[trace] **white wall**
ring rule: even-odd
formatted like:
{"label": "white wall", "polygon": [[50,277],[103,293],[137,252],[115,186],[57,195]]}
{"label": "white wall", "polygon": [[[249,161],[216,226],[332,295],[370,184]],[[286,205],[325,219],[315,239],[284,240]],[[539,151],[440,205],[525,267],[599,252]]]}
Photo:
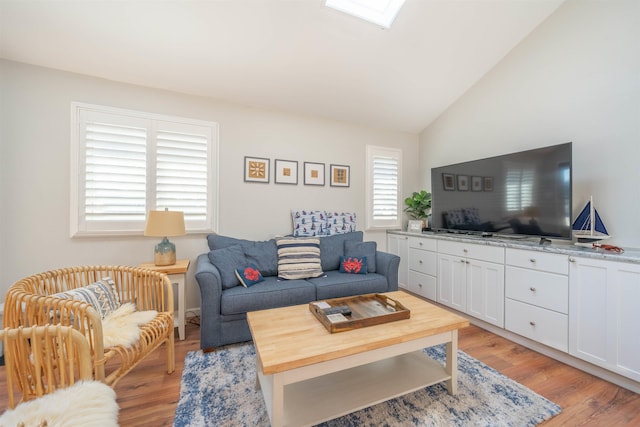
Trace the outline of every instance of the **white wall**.
{"label": "white wall", "polygon": [[[220,122],[220,199],[219,234],[251,239],[266,239],[291,232],[290,209],[295,208],[319,208],[349,210],[357,212],[359,228],[363,230],[365,206],[364,175],[365,144],[402,148],[404,160],[403,175],[405,194],[415,190],[418,182],[418,136],[361,127],[339,122],[255,109],[218,101],[119,83],[7,61],[0,60],[0,156],[0,298],[1,302],[7,289],[16,279],[43,271],[72,265],[117,264],[135,265],[151,260],[156,239],[141,237],[69,238],[70,185],[69,181],[70,155],[70,102],[75,101]],[[297,186],[274,184],[260,184],[243,182],[243,161],[245,155],[271,158],[291,160],[299,161],[299,182]],[[324,187],[303,186],[302,165],[304,161],[324,162],[328,171],[329,163],[351,165],[351,187],[344,188]],[[196,256],[208,250],[204,234],[173,238],[180,258],[190,258],[192,262],[187,281],[187,308],[199,308],[199,292],[193,276]],[[375,240],[383,250],[386,246],[385,232],[366,233],[366,239]]]}
{"label": "white wall", "polygon": [[426,188],[431,188],[430,168],[443,165],[554,144],[573,141],[573,215],[574,219],[592,194],[602,219],[612,237],[607,243],[640,248],[640,228],[638,224],[640,169],[640,1],[568,0],[489,73],[420,135],[420,180]]}

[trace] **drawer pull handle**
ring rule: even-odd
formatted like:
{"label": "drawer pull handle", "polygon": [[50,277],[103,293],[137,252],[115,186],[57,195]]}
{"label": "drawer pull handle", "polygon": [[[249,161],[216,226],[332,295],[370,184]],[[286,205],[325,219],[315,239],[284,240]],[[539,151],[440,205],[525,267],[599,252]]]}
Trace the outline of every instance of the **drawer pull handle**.
{"label": "drawer pull handle", "polygon": [[419,245],[422,246],[423,244],[423,242],[419,242]]}
{"label": "drawer pull handle", "polygon": [[418,285],[421,289],[423,285],[420,283]]}
{"label": "drawer pull handle", "polygon": [[465,260],[463,259],[461,259],[460,262],[465,263]]}
{"label": "drawer pull handle", "polygon": [[537,324],[533,321],[531,321],[528,323],[532,326],[535,326]]}
{"label": "drawer pull handle", "polygon": [[465,248],[464,250],[463,248],[463,252],[466,253],[469,251]]}
{"label": "drawer pull handle", "polygon": [[532,292],[536,292],[536,288],[534,287],[530,287],[530,291]]}
{"label": "drawer pull handle", "polygon": [[535,258],[531,258],[529,261],[532,263],[535,263],[536,261],[536,259]]}
{"label": "drawer pull handle", "polygon": [[470,264],[470,261],[466,260],[468,261],[465,261],[466,264]]}
{"label": "drawer pull handle", "polygon": [[419,260],[419,264],[422,264],[424,262],[421,260]]}
{"label": "drawer pull handle", "polygon": [[569,259],[570,262],[574,263],[576,262],[575,258],[571,257]]}

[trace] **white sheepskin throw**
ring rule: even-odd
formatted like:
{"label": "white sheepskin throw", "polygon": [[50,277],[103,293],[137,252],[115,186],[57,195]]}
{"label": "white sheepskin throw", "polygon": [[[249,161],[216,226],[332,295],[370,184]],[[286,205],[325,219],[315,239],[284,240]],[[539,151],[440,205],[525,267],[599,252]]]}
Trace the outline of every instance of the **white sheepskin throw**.
{"label": "white sheepskin throw", "polygon": [[158,312],[154,310],[146,311],[136,311],[134,303],[124,303],[118,308],[106,316],[102,321],[104,348],[121,345],[127,347],[134,344],[139,340],[140,334],[140,330],[139,326],[150,322],[157,316]]}
{"label": "white sheepskin throw", "polygon": [[43,425],[50,427],[92,426],[99,427],[118,427],[118,414],[119,410],[116,400],[116,395],[113,389],[104,383],[96,381],[80,381],[70,387],[56,390],[54,393],[20,404],[14,409],[7,410],[0,418],[0,426],[11,427],[24,423],[24,427],[35,427]]}

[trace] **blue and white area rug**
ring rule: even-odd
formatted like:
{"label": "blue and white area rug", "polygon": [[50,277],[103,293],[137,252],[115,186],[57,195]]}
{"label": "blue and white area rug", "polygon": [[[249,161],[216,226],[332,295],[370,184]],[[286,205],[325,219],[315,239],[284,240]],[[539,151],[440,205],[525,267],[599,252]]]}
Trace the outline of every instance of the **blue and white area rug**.
{"label": "blue and white area rug", "polygon": [[[534,426],[560,413],[561,407],[459,350],[458,355],[459,374],[458,396],[450,396],[443,384],[438,384],[321,424],[323,427],[370,426],[512,426],[516,427]],[[236,427],[243,426],[266,427],[270,425],[261,391],[256,387],[255,358],[255,348],[250,342],[223,347],[215,352],[205,354],[201,351],[187,353],[181,383],[180,397],[174,422],[175,427],[198,427],[203,426]],[[430,357],[443,363],[445,359],[444,344],[424,350]]]}

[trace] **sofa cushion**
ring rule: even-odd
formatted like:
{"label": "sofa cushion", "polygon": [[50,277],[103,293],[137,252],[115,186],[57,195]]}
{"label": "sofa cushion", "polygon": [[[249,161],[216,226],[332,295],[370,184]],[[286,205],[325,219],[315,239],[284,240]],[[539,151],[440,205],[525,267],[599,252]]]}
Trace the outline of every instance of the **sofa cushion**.
{"label": "sofa cushion", "polygon": [[211,250],[224,248],[235,245],[240,245],[244,252],[248,262],[253,264],[259,269],[263,276],[273,276],[277,275],[277,250],[275,240],[273,239],[266,241],[254,241],[213,234],[207,236],[208,245]]}
{"label": "sofa cushion", "polygon": [[342,256],[341,259],[339,271],[340,273],[353,274],[367,274],[367,257],[362,257]]}
{"label": "sofa cushion", "polygon": [[345,241],[363,242],[363,232],[359,231],[355,232],[324,237],[320,239],[320,250],[322,270],[325,271],[338,270],[340,265],[340,257],[345,255]]}
{"label": "sofa cushion", "polygon": [[304,238],[277,238],[276,241],[278,257],[278,277],[284,279],[303,279],[323,276],[320,257],[320,245],[319,238],[315,237],[306,237]]}
{"label": "sofa cushion", "polygon": [[307,303],[315,300],[316,296],[316,290],[307,280],[278,280],[275,276],[264,277],[265,280],[249,288],[245,288],[240,286],[223,291],[221,299],[221,314],[226,315],[239,314],[253,311],[273,308]]}
{"label": "sofa cushion", "polygon": [[344,242],[345,246],[345,256],[356,257],[367,257],[367,272],[371,273],[376,272],[376,259],[377,243],[373,241],[364,242],[348,241],[350,240]]}
{"label": "sofa cushion", "polygon": [[299,209],[295,210],[292,210],[293,232],[293,237],[303,237],[322,236],[327,235],[327,216],[325,210],[306,210]]}
{"label": "sofa cushion", "polygon": [[356,216],[355,212],[327,212],[327,235],[343,234],[352,232],[356,231]]}
{"label": "sofa cushion", "polygon": [[310,279],[306,280],[316,286],[316,296],[318,300],[343,297],[364,294],[386,292],[388,291],[388,285],[385,276],[375,273],[363,275],[359,274],[344,274],[337,271],[327,271],[325,277]]}
{"label": "sofa cushion", "polygon": [[264,280],[262,275],[255,265],[251,264],[247,266],[242,268],[238,268],[234,271],[241,285],[245,287],[249,287],[254,285]]}
{"label": "sofa cushion", "polygon": [[242,268],[248,265],[247,259],[241,246],[237,244],[219,249],[211,250],[208,254],[209,259],[212,264],[216,266],[220,273],[222,281],[222,288],[227,289],[231,288],[240,284],[240,283],[234,271],[238,268]]}

